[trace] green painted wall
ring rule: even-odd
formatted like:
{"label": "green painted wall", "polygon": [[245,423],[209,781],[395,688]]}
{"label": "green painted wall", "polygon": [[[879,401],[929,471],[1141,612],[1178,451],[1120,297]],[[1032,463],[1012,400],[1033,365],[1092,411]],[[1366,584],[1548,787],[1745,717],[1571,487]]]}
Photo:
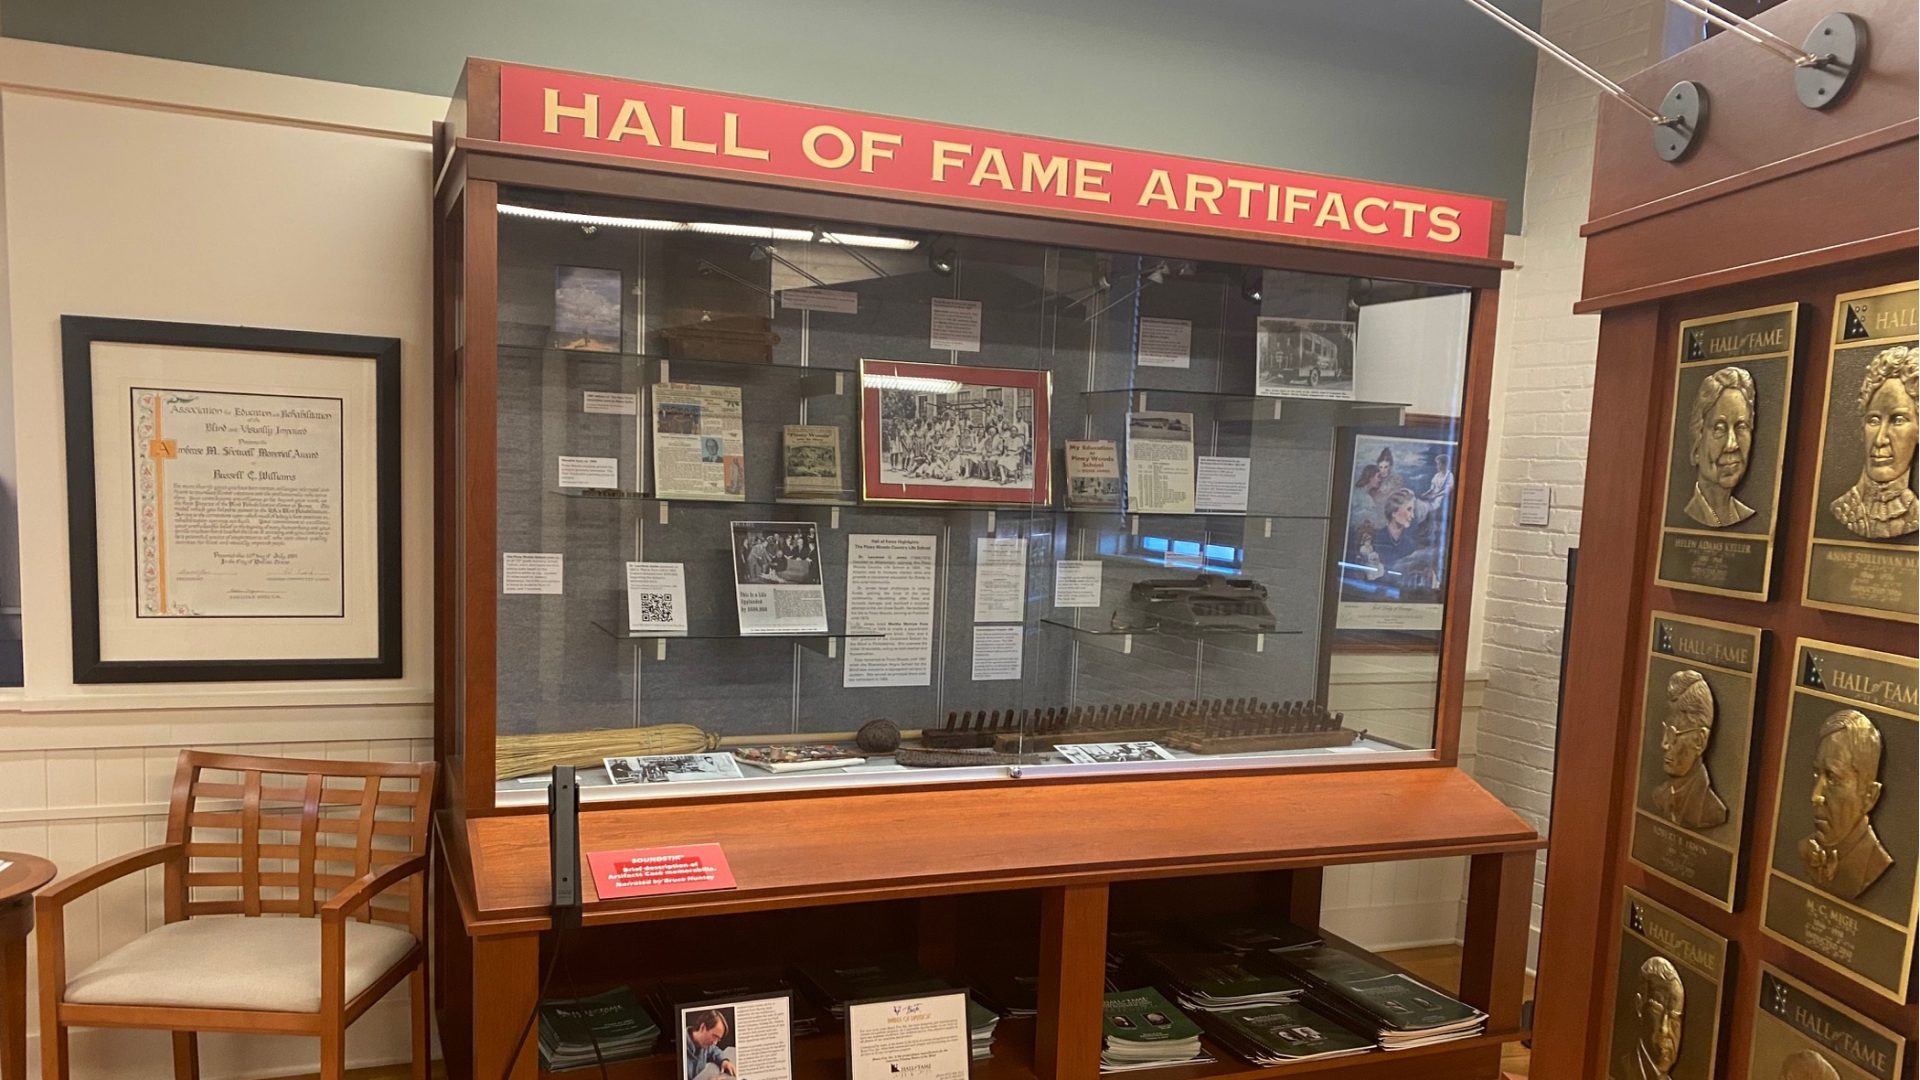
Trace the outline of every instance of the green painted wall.
{"label": "green painted wall", "polygon": [[[1487,194],[1510,199],[1515,229],[1524,179],[1535,59],[1532,49],[1458,0],[1025,0],[449,0],[0,0],[0,35],[434,94],[450,91],[462,58],[474,55],[1038,134]],[[1540,0],[1501,0],[1508,9],[1537,25]]]}

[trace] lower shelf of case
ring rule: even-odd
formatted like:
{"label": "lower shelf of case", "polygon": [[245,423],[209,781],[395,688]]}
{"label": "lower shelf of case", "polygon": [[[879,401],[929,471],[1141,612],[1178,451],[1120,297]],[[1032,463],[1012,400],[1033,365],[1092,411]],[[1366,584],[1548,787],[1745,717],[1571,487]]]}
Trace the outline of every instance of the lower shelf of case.
{"label": "lower shelf of case", "polygon": [[[1459,1041],[1394,1052],[1377,1051],[1357,1056],[1261,1068],[1252,1066],[1204,1039],[1215,1062],[1176,1066],[1117,1075],[1133,1080],[1254,1080],[1259,1077],[1338,1074],[1355,1079],[1418,1076],[1422,1080],[1495,1080],[1500,1046],[1528,1038],[1523,1029],[1487,1033]],[[969,1080],[1037,1080],[1033,1059],[1034,1020],[1002,1020],[996,1032],[992,1056],[973,1060]],[[793,1080],[847,1080],[843,1033],[836,1031],[794,1040]],[[681,1080],[677,1055],[667,1052],[607,1065],[608,1080]],[[597,1066],[561,1072],[539,1071],[543,1080],[598,1080]]]}

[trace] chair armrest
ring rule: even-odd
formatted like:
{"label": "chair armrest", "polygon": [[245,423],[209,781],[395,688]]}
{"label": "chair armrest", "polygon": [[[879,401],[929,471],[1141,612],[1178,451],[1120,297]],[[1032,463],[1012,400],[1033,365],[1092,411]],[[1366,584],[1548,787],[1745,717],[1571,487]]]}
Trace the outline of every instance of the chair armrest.
{"label": "chair armrest", "polygon": [[112,881],[144,869],[173,862],[184,858],[184,844],[175,842],[153,846],[102,862],[84,871],[69,876],[38,892],[35,898],[36,911],[43,919],[74,900]]}
{"label": "chair armrest", "polygon": [[381,871],[371,872],[355,880],[326,903],[319,911],[323,924],[343,924],[347,917],[387,889],[413,875],[424,872],[428,867],[428,855],[421,853],[412,856]]}

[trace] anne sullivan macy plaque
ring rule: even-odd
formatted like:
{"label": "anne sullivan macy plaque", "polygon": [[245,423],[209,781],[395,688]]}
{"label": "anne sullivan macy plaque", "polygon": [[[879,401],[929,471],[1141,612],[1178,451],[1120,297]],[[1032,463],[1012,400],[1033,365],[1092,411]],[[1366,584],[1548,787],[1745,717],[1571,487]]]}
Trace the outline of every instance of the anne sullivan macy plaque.
{"label": "anne sullivan macy plaque", "polygon": [[1764,930],[1823,964],[1900,1003],[1908,992],[1916,922],[1915,864],[1920,861],[1920,803],[1916,802],[1915,781],[1920,769],[1920,714],[1915,713],[1920,664],[1911,658],[1803,639],[1797,649],[1763,910]]}
{"label": "anne sullivan macy plaque", "polygon": [[1915,415],[1920,371],[1920,281],[1837,296],[1813,502],[1804,600],[1807,605],[1912,622],[1920,601],[1920,502],[1914,491],[1915,446],[1920,445],[1920,416]]}
{"label": "anne sullivan macy plaque", "polygon": [[1906,1049],[1906,1039],[1770,966],[1762,964],[1747,1075],[1753,1080],[1900,1080]]}
{"label": "anne sullivan macy plaque", "polygon": [[1788,304],[1686,321],[1680,325],[1670,445],[1657,573],[1658,583],[1675,588],[1759,600],[1769,597],[1799,306]]}
{"label": "anne sullivan macy plaque", "polygon": [[1743,830],[1758,670],[1764,630],[1657,612],[1653,613],[1646,681],[1641,709],[1639,762],[1630,858],[1648,871],[1723,909],[1733,910]]}
{"label": "anne sullivan macy plaque", "polygon": [[1614,1004],[1608,1072],[1609,1080],[1708,1080],[1714,1076],[1720,1027],[1720,1003],[1728,949],[1728,941],[1629,888],[1624,890],[1619,962],[1613,994]]}

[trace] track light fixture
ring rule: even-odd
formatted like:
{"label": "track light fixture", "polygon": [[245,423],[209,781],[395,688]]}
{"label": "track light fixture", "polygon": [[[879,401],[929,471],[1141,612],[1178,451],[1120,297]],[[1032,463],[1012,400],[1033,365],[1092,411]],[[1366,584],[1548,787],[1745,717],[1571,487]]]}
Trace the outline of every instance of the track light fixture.
{"label": "track light fixture", "polygon": [[1247,300],[1256,304],[1261,302],[1263,297],[1264,271],[1256,268],[1247,270],[1244,274],[1241,286],[1241,295]]}
{"label": "track light fixture", "polygon": [[928,260],[930,269],[935,273],[945,276],[953,274],[957,264],[957,257],[955,252],[950,248],[937,247],[930,250]]}

